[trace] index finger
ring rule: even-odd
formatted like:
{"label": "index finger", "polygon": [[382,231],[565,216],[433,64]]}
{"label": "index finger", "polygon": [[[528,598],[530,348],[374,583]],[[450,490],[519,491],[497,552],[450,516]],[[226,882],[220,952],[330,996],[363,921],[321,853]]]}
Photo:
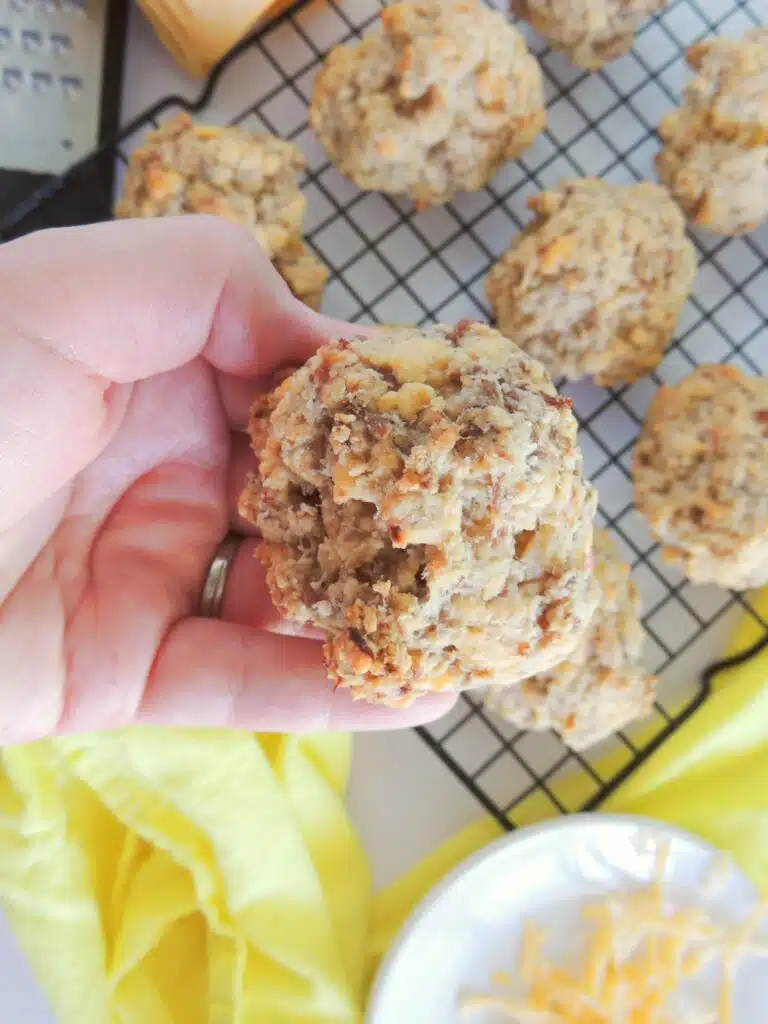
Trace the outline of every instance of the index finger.
{"label": "index finger", "polygon": [[[448,712],[455,702],[457,694],[433,693],[418,698],[411,706],[399,709],[354,700],[347,689],[334,688],[327,675],[319,642],[275,635],[235,623],[191,617],[176,624],[167,634],[157,655],[135,719],[136,723],[184,727],[232,727],[263,732],[318,732],[328,729],[362,731],[411,727],[429,722]],[[67,724],[67,732],[82,729],[84,724],[73,721]]]}
{"label": "index finger", "polygon": [[4,298],[5,333],[25,337],[87,372],[114,383],[131,383],[179,367],[202,353],[217,369],[244,377],[268,373],[287,361],[302,363],[322,341],[338,333],[341,328],[296,300],[257,242],[245,230],[220,218],[187,215],[153,220],[133,220],[41,232],[5,245],[0,250],[0,293]]}

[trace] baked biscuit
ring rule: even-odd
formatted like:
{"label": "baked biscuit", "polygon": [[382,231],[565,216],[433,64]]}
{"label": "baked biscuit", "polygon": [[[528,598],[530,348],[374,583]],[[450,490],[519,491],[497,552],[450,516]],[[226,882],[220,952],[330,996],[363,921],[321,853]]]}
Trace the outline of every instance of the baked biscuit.
{"label": "baked biscuit", "polygon": [[273,259],[274,265],[295,296],[313,309],[319,309],[322,301],[324,289],[328,279],[328,270],[301,239],[297,237],[281,250]]}
{"label": "baked biscuit", "polygon": [[768,219],[768,28],[748,31],[741,40],[719,38],[696,44],[687,51],[688,62],[697,74],[685,91],[683,105],[660,121],[659,132],[664,146],[655,161],[659,178],[670,190],[690,220],[714,232],[730,236],[750,231]]}
{"label": "baked biscuit", "polygon": [[361,189],[405,194],[422,207],[447,202],[458,192],[475,190],[485,185],[506,160],[517,157],[533,140],[545,123],[541,73],[521,34],[500,14],[473,0],[424,0],[391,4],[381,11],[379,30],[368,33],[361,42],[334,47],[317,77],[310,112],[310,123],[335,166]]}
{"label": "baked biscuit", "polygon": [[768,377],[748,378],[734,366],[702,365],[678,384],[660,388],[650,407],[634,452],[635,504],[645,516],[668,561],[679,564],[688,577],[696,583],[713,583],[739,590],[768,584]]}
{"label": "baked biscuit", "polygon": [[667,0],[510,0],[511,11],[532,25],[549,43],[552,48],[565,53],[574,64],[587,70],[595,70],[626,53],[631,47],[637,30],[646,19],[666,5]]}
{"label": "baked biscuit", "polygon": [[640,618],[640,602],[627,565],[619,556],[609,534],[596,529],[594,540],[594,571],[598,594],[598,606],[588,630],[572,654],[549,672],[538,674],[514,686],[489,690],[485,700],[486,706],[519,728],[527,730],[555,730],[566,744],[575,749],[583,749],[596,743],[650,712],[658,679],[645,672],[641,661],[644,633]]}
{"label": "baked biscuit", "polygon": [[133,152],[126,175],[122,196],[115,208],[116,217],[158,217],[192,213],[217,215],[243,226],[259,241],[296,296],[317,307],[329,273],[305,246],[300,237],[307,203],[295,179],[304,166],[304,158],[297,146],[264,132],[252,132],[237,128],[195,124],[187,114],[180,114],[149,134],[143,144]]}
{"label": "baked biscuit", "polygon": [[562,376],[574,381],[591,374],[603,386],[632,382],[651,371],[661,360],[673,334],[677,319],[691,288],[696,270],[695,250],[685,234],[682,213],[663,188],[647,183],[631,186],[615,186],[597,179],[566,179],[556,188],[532,197],[528,203],[537,216],[490,272],[486,287],[499,329],[545,366],[555,378]]}
{"label": "baked biscuit", "polygon": [[583,477],[576,422],[567,399],[559,397],[543,367],[490,327],[467,322],[454,327],[387,327],[371,336],[329,343],[272,393],[255,404],[250,429],[261,470],[241,498],[241,512],[262,531],[261,555],[274,603],[285,617],[326,630],[326,658],[331,679],[368,701],[399,705],[424,692],[510,684],[558,664],[578,643],[595,609],[591,562],[595,494]]}

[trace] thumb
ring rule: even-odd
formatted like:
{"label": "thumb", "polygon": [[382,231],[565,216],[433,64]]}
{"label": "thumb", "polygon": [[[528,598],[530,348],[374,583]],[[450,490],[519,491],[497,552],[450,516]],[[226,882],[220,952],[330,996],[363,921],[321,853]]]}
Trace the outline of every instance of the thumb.
{"label": "thumb", "polygon": [[136,381],[179,367],[202,355],[227,372],[243,376],[270,372],[284,361],[302,362],[327,335],[329,324],[294,299],[258,245],[244,231],[220,219],[189,216],[152,221],[129,221],[39,233],[0,247],[0,293],[4,297],[0,335],[0,397],[0,530],[14,523],[51,494],[59,490],[101,452],[119,426]]}

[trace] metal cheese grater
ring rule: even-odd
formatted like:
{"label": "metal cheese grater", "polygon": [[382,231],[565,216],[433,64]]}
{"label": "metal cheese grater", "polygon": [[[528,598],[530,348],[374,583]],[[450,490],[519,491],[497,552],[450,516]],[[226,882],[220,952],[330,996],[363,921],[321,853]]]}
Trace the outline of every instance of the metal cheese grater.
{"label": "metal cheese grater", "polygon": [[105,133],[116,129],[124,34],[124,8],[119,0],[0,0],[0,209],[10,205],[52,175],[58,175],[95,149]]}

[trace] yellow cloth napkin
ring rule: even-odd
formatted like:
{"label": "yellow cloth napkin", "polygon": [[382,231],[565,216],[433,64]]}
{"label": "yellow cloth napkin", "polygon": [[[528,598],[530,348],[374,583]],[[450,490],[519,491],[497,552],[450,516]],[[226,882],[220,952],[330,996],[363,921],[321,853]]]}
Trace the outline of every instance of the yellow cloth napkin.
{"label": "yellow cloth napkin", "polygon": [[35,744],[4,751],[0,790],[0,900],[62,1024],[350,1024],[360,1019],[370,886],[367,863],[343,806],[351,745],[347,736],[257,737],[242,733],[135,729],[113,734]]}
{"label": "yellow cloth napkin", "polygon": [[[298,737],[136,729],[114,734],[60,740],[4,750],[0,775],[0,900],[62,1024],[349,1024],[361,1020],[365,987],[389,942],[417,900],[460,860],[499,834],[498,825],[485,819],[470,827],[372,901],[366,860],[343,807],[351,746],[347,736]],[[768,884],[768,694],[768,652],[746,666],[723,675],[709,701],[606,805],[608,809],[663,818],[697,833],[731,853],[761,886]],[[745,620],[731,648],[740,651],[759,635],[756,625]],[[527,813],[530,820],[547,812],[533,801]],[[768,592],[756,606],[767,616]]]}

